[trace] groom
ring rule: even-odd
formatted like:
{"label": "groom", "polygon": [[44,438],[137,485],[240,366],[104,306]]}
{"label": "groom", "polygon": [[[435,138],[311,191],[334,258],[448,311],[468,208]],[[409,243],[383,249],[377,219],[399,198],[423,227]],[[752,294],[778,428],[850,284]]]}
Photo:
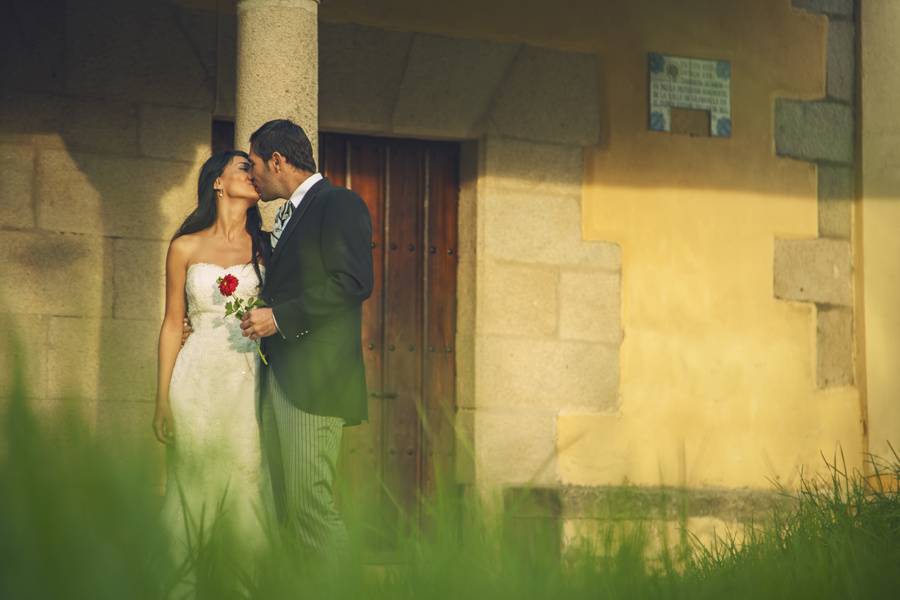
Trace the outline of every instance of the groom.
{"label": "groom", "polygon": [[247,312],[241,324],[244,336],[260,341],[269,365],[261,374],[261,421],[263,446],[271,475],[278,519],[293,528],[306,548],[324,556],[339,557],[347,551],[347,533],[334,501],[333,488],[343,426],[357,424],[367,418],[367,398],[361,344],[361,304],[373,291],[370,213],[360,197],[346,188],[333,186],[317,172],[310,141],[301,127],[286,119],[266,122],[250,138],[250,161],[255,185],[262,201],[289,198],[277,214],[271,237],[272,247],[261,295],[267,306]]}

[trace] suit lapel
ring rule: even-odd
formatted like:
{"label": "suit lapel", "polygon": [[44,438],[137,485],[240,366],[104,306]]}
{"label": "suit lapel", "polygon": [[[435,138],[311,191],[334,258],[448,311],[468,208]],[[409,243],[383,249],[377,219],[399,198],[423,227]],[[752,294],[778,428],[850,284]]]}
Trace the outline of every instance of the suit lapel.
{"label": "suit lapel", "polygon": [[311,187],[306,194],[298,207],[293,212],[290,218],[284,228],[274,250],[271,260],[273,264],[277,261],[288,239],[297,227],[297,225],[320,192],[331,184],[324,178]]}

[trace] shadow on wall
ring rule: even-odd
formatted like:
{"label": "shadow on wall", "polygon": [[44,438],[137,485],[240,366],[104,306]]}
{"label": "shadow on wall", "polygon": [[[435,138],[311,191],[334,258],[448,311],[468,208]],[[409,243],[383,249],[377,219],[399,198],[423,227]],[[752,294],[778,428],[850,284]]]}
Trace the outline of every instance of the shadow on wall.
{"label": "shadow on wall", "polygon": [[5,3],[2,27],[4,89],[0,103],[0,149],[5,167],[0,205],[0,239],[5,250],[0,262],[8,304],[23,340],[31,394],[50,408],[72,392],[85,399],[84,411],[91,422],[148,437],[155,386],[155,347],[162,310],[165,254],[168,240],[196,202],[196,176],[209,151],[211,116],[215,99],[217,44],[216,13],[184,9],[167,2],[83,2],[11,0]]}
{"label": "shadow on wall", "polygon": [[[600,90],[596,109],[602,132],[585,158],[594,169],[596,181],[612,187],[715,189],[783,194],[790,179],[809,180],[786,190],[811,196],[809,165],[773,161],[773,145],[781,156],[837,164],[852,163],[854,118],[855,46],[854,3],[807,0],[738,0],[726,3],[708,0],[675,3],[664,0],[568,2],[565,10],[536,0],[515,3],[493,2],[489,11],[477,0],[441,5],[404,0],[374,3],[357,0],[335,0],[322,5],[321,93],[330,100],[322,105],[320,117],[339,126],[346,120],[363,120],[382,129],[434,128],[438,134],[455,124],[488,132],[528,139],[578,139],[585,129],[579,100],[591,96],[576,65],[585,56],[599,57],[595,65]],[[728,137],[698,137],[649,131],[648,55],[652,52],[730,62],[733,133]],[[352,114],[348,109],[353,96],[329,98],[329,89],[354,89],[364,85],[372,101]],[[773,128],[774,97],[822,101],[803,105],[782,103]],[[454,82],[444,90],[417,84],[418,80],[436,84],[448,79]],[[520,121],[508,122],[506,115],[529,116],[527,127]],[[488,124],[474,122],[488,106]],[[429,110],[441,115],[440,123],[433,122]],[[523,107],[541,108],[530,116]]]}

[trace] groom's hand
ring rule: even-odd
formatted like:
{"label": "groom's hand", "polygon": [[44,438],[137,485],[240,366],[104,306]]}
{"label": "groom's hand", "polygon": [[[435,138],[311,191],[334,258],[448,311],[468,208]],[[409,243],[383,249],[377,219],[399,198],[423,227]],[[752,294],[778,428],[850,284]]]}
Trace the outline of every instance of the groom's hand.
{"label": "groom's hand", "polygon": [[241,323],[242,333],[245,337],[255,340],[273,335],[277,332],[273,312],[271,308],[255,308],[245,313]]}
{"label": "groom's hand", "polygon": [[189,336],[193,332],[191,324],[189,318],[185,317],[183,320],[183,326],[181,342],[181,346],[183,347]]}

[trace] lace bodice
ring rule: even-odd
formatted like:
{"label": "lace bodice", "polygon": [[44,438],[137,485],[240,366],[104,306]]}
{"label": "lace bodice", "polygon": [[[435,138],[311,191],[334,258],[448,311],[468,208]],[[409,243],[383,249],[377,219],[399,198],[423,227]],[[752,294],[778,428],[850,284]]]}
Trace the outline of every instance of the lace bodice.
{"label": "lace bodice", "polygon": [[238,287],[233,296],[246,299],[258,295],[260,283],[251,264],[242,264],[225,267],[209,263],[194,263],[188,267],[185,286],[187,303],[187,314],[195,334],[206,336],[216,335],[226,337],[236,350],[245,351],[250,347],[251,342],[242,336],[238,318],[233,315],[225,318],[225,305],[230,299],[220,293],[217,282],[218,278],[230,274],[238,279]]}

